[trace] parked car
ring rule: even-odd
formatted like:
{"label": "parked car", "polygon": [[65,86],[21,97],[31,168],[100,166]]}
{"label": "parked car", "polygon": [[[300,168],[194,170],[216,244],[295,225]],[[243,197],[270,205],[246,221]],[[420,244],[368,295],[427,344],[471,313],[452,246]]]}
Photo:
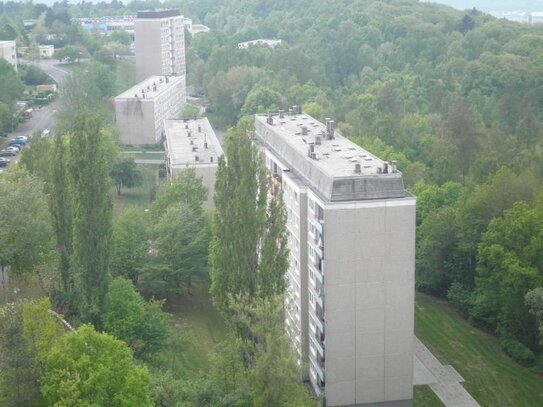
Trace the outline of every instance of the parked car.
{"label": "parked car", "polygon": [[0,157],[11,156],[15,156],[17,153],[15,151],[6,149],[2,149],[4,150],[0,150]]}
{"label": "parked car", "polygon": [[9,145],[19,145],[24,146],[28,143],[24,140],[20,139],[12,139],[9,143]]}
{"label": "parked car", "polygon": [[22,135],[15,137],[14,140],[24,140],[22,141],[28,142],[28,137],[23,135]]}
{"label": "parked car", "polygon": [[10,160],[3,157],[0,157],[0,167],[6,167],[10,162]]}
{"label": "parked car", "polygon": [[14,153],[19,153],[21,149],[21,147],[17,145],[12,145],[14,146],[10,146],[6,147],[6,150],[10,150],[16,152]]}
{"label": "parked car", "polygon": [[49,129],[44,129],[42,132],[41,136],[45,138],[47,138],[51,136],[51,133]]}

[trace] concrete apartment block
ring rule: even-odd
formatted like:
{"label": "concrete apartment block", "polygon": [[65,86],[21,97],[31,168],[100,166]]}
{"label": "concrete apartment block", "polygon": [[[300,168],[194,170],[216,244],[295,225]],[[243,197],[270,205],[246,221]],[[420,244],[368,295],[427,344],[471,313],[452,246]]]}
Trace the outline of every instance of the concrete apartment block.
{"label": "concrete apartment block", "polygon": [[163,140],[164,120],[178,118],[185,104],[186,99],[185,88],[185,76],[152,76],[119,95],[115,99],[116,126],[119,132],[119,140],[120,144],[142,145],[159,143]]}
{"label": "concrete apartment block", "polygon": [[415,209],[415,199],[404,190],[402,176],[394,163],[385,162],[335,132],[333,121],[328,119],[324,124],[294,108],[287,112],[255,116],[256,140],[264,150],[267,167],[276,183],[282,186],[287,213],[291,267],[287,275],[290,284],[285,302],[286,326],[300,357],[309,367],[308,377],[316,393],[325,397],[326,406],[411,406],[413,394]]}
{"label": "concrete apartment block", "polygon": [[141,81],[153,75],[163,75],[186,76],[185,57],[184,20],[179,11],[175,9],[167,10],[156,10],[138,11],[134,24],[136,68],[136,79]]}
{"label": "concrete apartment block", "polygon": [[0,41],[0,58],[4,59],[14,67],[15,71],[17,71],[17,62],[16,41]]}
{"label": "concrete apartment block", "polygon": [[204,208],[209,208],[213,207],[213,201],[215,182],[215,177],[218,166],[219,157],[224,154],[222,148],[207,118],[193,119],[165,120],[164,125],[165,137],[166,165],[169,176],[172,177],[188,168],[194,168],[197,175],[201,177],[204,185],[208,190],[208,197],[204,204]]}

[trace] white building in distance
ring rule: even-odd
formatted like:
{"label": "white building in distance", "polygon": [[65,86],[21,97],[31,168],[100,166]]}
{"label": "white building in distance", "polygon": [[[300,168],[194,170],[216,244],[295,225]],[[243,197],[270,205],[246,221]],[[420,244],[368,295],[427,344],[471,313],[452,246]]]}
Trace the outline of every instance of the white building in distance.
{"label": "white building in distance", "polygon": [[134,24],[136,67],[136,77],[139,82],[153,75],[186,76],[185,57],[184,19],[176,8],[166,10],[154,10],[138,11]]}
{"label": "white building in distance", "polygon": [[119,140],[120,144],[140,145],[157,144],[163,140],[164,120],[178,118],[186,103],[186,93],[184,76],[152,76],[119,95],[115,99],[115,107],[116,123],[119,134]]}
{"label": "white building in distance", "polygon": [[208,197],[204,204],[204,208],[209,208],[213,207],[213,201],[216,173],[218,166],[218,159],[223,153],[222,148],[207,118],[193,119],[166,120],[164,125],[165,137],[166,165],[168,173],[170,177],[174,176],[187,168],[194,168],[197,175],[201,177],[204,185],[208,190]]}
{"label": "white building in distance", "polygon": [[38,47],[40,58],[51,58],[53,57],[55,52],[55,48],[54,45],[39,45]]}
{"label": "white building in distance", "polygon": [[0,41],[0,58],[4,59],[14,67],[15,71],[17,71],[17,62],[16,41]]}
{"label": "white building in distance", "polygon": [[282,43],[282,40],[278,39],[258,39],[254,40],[238,43],[237,46],[240,49],[244,49],[248,48],[252,46],[262,46],[270,48],[274,48]]}
{"label": "white building in distance", "polygon": [[325,125],[295,108],[286,113],[255,116],[255,136],[264,151],[266,165],[275,183],[281,186],[287,214],[290,256],[290,267],[287,273],[289,285],[285,302],[285,319],[287,330],[301,362],[309,364],[308,377],[317,395],[325,397],[327,406],[411,406],[413,395],[415,225],[415,198],[405,191],[401,174],[393,163],[387,163],[335,132],[333,121],[328,119]]}

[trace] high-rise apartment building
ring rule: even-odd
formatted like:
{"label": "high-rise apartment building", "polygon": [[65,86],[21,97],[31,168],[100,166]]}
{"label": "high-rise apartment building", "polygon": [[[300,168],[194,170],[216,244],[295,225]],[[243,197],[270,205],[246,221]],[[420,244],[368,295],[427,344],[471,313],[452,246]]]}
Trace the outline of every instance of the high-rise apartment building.
{"label": "high-rise apartment building", "polygon": [[285,303],[286,328],[298,353],[299,360],[308,366],[308,377],[316,393],[325,397],[327,406],[411,406],[413,391],[415,217],[415,198],[405,191],[401,174],[393,163],[387,163],[336,133],[333,121],[328,119],[325,125],[295,108],[286,113],[255,116],[256,141],[263,147],[267,167],[275,183],[281,185],[288,218],[287,223],[290,253],[289,286]]}
{"label": "high-rise apartment building", "polygon": [[185,63],[184,23],[179,11],[174,9],[154,10],[138,11],[134,24],[136,67],[136,76],[138,81],[142,81],[150,76],[156,75],[177,76],[185,76],[186,72]]}

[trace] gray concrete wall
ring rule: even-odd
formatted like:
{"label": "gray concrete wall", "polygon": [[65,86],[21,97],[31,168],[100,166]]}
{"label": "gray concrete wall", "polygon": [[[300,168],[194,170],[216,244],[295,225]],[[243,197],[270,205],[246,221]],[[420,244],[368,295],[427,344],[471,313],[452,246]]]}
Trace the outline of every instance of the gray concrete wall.
{"label": "gray concrete wall", "polygon": [[168,73],[162,71],[162,65],[163,55],[161,34],[160,25],[160,20],[150,19],[134,19],[135,45],[136,67],[136,80],[140,82],[153,75],[162,75]]}
{"label": "gray concrete wall", "polygon": [[155,127],[154,104],[152,100],[140,99],[125,99],[115,100],[116,125],[119,133],[119,140],[120,144],[140,145],[156,143],[155,136]]}
{"label": "gray concrete wall", "polygon": [[375,201],[325,206],[324,241],[325,274],[326,398],[328,406],[343,406],[411,400],[413,391],[414,283],[415,224],[415,201],[412,197],[401,200]]}

